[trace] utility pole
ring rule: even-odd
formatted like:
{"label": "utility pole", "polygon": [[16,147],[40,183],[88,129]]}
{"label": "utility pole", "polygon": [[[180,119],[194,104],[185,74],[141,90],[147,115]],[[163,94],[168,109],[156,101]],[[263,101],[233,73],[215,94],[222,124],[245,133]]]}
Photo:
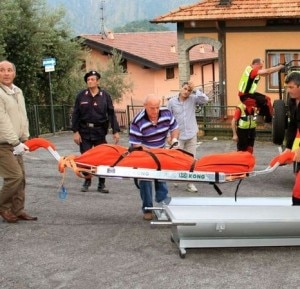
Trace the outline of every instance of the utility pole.
{"label": "utility pole", "polygon": [[105,39],[103,38],[107,37],[107,35],[105,31],[104,18],[104,6],[105,0],[101,0],[100,11],[101,9],[101,19],[100,17],[101,23],[100,34],[102,35],[102,39]]}
{"label": "utility pole", "polygon": [[43,59],[43,65],[45,68],[45,72],[48,72],[49,77],[49,81],[50,99],[50,109],[52,129],[54,135],[56,130],[55,125],[54,109],[53,104],[52,90],[51,77],[51,72],[55,71],[56,59],[54,58],[49,57]]}

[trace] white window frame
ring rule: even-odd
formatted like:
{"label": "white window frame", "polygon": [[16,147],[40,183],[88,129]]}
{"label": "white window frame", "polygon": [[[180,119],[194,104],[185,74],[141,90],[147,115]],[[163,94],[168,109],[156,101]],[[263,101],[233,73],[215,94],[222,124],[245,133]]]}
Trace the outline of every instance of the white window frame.
{"label": "white window frame", "polygon": [[[300,50],[270,50],[266,51],[266,68],[270,67],[275,66],[281,63],[287,63],[291,61],[291,60],[295,60],[299,63],[297,64],[300,65]],[[274,73],[266,77],[266,90],[269,92],[278,92],[279,88],[279,83],[278,73]]]}

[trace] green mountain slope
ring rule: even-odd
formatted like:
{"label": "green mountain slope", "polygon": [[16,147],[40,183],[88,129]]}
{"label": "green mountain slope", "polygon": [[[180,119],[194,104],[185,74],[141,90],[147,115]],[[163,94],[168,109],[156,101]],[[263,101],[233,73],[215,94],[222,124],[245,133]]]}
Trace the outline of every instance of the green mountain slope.
{"label": "green mountain slope", "polygon": [[98,33],[102,30],[103,26],[105,30],[113,30],[113,28],[125,25],[125,24],[133,21],[146,19],[150,20],[158,16],[169,12],[183,5],[188,5],[200,2],[196,0],[103,0],[48,0],[46,2],[50,9],[62,5],[65,9],[67,13],[67,19],[76,35],[83,33]]}

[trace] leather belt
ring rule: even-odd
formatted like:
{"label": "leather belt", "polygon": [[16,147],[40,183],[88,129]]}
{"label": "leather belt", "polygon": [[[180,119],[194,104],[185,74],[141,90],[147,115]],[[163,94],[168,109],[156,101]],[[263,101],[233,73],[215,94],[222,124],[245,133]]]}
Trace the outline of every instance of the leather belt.
{"label": "leather belt", "polygon": [[94,123],[90,123],[86,122],[87,127],[91,128],[95,127],[99,127],[102,125],[100,124]]}

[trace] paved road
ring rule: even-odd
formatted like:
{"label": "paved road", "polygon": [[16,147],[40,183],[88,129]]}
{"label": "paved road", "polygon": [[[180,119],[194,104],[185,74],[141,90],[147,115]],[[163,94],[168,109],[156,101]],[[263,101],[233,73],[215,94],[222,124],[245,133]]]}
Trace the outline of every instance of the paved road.
{"label": "paved road", "polygon": [[[64,183],[68,191],[67,199],[60,199],[57,192],[63,177],[57,170],[57,163],[47,151],[42,149],[25,155],[25,160],[27,171],[27,193],[26,208],[28,212],[39,217],[38,222],[30,223],[9,224],[0,222],[0,252],[1,256],[0,271],[0,288],[11,289],[56,289],[139,288],[263,288],[299,288],[299,270],[300,254],[298,247],[227,248],[199,249],[189,249],[185,259],[179,258],[177,246],[170,241],[170,227],[154,227],[142,219],[139,194],[132,180],[108,179],[107,184],[111,192],[106,195],[96,192],[96,181],[90,191],[85,193],[80,192],[82,181],[70,171],[66,173]],[[290,166],[285,166],[268,175],[247,178],[240,184],[239,196],[290,196],[293,183],[292,170]],[[207,154],[235,150],[235,145],[229,140],[205,140],[198,146],[198,157]],[[199,193],[195,194],[185,191],[185,183],[180,183],[176,188],[173,183],[169,183],[171,197],[182,196],[218,196],[212,186],[207,183],[196,183]],[[269,143],[257,143],[255,150],[255,155],[257,160],[256,169],[264,169],[271,159],[278,151],[277,147]],[[62,155],[78,154],[78,149],[72,141],[72,134],[66,133],[48,137],[57,147],[57,151]],[[237,183],[221,184],[223,196],[233,196]],[[122,144],[128,146],[127,137],[123,135]]]}

